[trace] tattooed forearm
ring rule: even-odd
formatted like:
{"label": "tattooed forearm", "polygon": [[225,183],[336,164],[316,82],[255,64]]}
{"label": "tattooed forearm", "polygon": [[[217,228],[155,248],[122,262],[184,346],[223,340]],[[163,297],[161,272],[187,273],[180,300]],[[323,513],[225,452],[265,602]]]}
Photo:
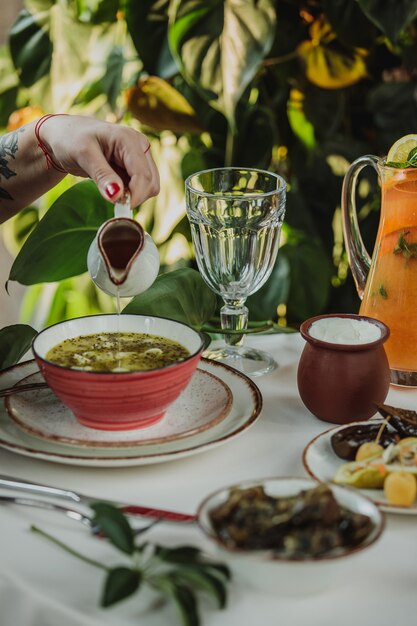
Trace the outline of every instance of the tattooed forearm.
{"label": "tattooed forearm", "polygon": [[[24,132],[24,128],[11,132],[1,137],[0,138],[0,182],[2,177],[7,180],[12,177],[16,176],[16,172],[9,167],[9,159],[15,159],[15,155],[18,149],[18,134]],[[3,199],[13,200],[13,198],[6,189],[0,186],[0,200]]]}

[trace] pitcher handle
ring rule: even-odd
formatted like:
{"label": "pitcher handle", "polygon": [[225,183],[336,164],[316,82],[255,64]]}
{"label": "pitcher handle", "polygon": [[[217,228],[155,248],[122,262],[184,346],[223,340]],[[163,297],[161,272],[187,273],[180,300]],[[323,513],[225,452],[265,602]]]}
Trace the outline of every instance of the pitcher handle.
{"label": "pitcher handle", "polygon": [[341,203],[342,208],[343,230],[345,245],[348,255],[349,263],[356,286],[358,294],[362,301],[364,293],[367,278],[371,264],[371,258],[363,242],[358,223],[356,207],[356,188],[358,176],[364,167],[370,165],[377,171],[378,158],[373,155],[366,155],[355,160],[351,165],[343,180]]}

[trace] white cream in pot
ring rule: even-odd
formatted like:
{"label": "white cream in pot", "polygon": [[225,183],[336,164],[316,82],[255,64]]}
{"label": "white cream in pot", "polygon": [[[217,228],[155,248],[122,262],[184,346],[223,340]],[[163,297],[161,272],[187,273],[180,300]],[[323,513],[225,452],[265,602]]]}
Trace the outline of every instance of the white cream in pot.
{"label": "white cream in pot", "polygon": [[377,340],[381,337],[381,330],[376,324],[363,320],[346,317],[336,317],[331,317],[323,318],[312,323],[308,332],[311,337],[330,343],[337,344],[357,345],[370,343]]}

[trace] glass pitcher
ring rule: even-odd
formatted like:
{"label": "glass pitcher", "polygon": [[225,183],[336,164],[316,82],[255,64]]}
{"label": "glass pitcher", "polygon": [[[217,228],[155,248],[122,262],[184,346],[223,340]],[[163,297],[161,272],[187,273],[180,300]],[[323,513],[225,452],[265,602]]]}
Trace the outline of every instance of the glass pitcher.
{"label": "glass pitcher", "polygon": [[[417,169],[413,168],[402,169],[386,166],[384,159],[369,155],[360,158],[353,162],[345,177],[342,192],[342,208],[344,237],[350,265],[359,296],[362,300],[359,313],[381,320],[390,328],[391,334],[385,346],[390,366],[392,383],[407,386],[417,386]],[[360,172],[366,165],[371,165],[377,172],[381,188],[381,215],[372,260],[365,247],[359,229],[356,210],[355,196],[357,179]]]}

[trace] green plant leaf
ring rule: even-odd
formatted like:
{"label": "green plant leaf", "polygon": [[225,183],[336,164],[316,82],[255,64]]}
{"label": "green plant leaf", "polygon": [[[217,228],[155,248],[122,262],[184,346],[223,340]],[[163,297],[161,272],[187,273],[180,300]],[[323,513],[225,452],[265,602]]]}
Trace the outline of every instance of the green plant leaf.
{"label": "green plant leaf", "polygon": [[117,12],[119,8],[119,0],[76,0],[75,4],[76,6],[76,15],[78,20],[82,22],[96,24],[104,22],[112,22],[116,20]]}
{"label": "green plant leaf", "polygon": [[274,37],[276,20],[275,3],[271,0],[248,0],[244,3],[239,0],[226,0],[207,3],[205,0],[184,0],[173,4],[170,19],[168,33],[171,50],[186,80],[195,87],[212,106],[222,112],[228,118],[231,128],[235,128],[235,112],[236,106],[245,90],[257,72],[264,58],[270,50]]}
{"label": "green plant leaf", "polygon": [[158,588],[163,591],[174,600],[179,610],[184,626],[200,626],[200,621],[198,613],[198,609],[196,599],[194,593],[190,590],[188,586],[178,581],[173,573],[168,573],[164,575],[160,575],[154,578],[154,582]]}
{"label": "green plant leaf", "polygon": [[287,258],[279,253],[275,265],[266,283],[256,292],[247,299],[246,304],[249,309],[249,321],[257,321],[272,320],[277,318],[277,305],[288,302],[288,296],[290,288],[290,266]]}
{"label": "green plant leaf", "polygon": [[21,82],[27,87],[33,85],[41,78],[49,74],[52,61],[52,51],[53,47],[48,33],[50,16],[48,10],[37,13],[35,17],[31,12],[24,8],[20,13],[10,32],[9,39],[10,49],[14,64],[18,71]]}
{"label": "green plant leaf", "polygon": [[376,129],[376,144],[372,145],[371,153],[376,154],[386,154],[391,146],[398,138],[408,134],[410,130],[417,127],[417,108],[413,100],[415,89],[413,82],[388,82],[377,84],[368,91],[365,108],[372,116],[374,125]]}
{"label": "green plant leaf", "polygon": [[201,555],[201,550],[197,548],[190,546],[180,546],[173,548],[158,546],[155,552],[155,556],[168,563],[175,563],[179,564],[190,563],[194,563],[200,559]]}
{"label": "green plant leaf", "polygon": [[125,567],[117,567],[110,570],[107,575],[101,601],[101,606],[108,607],[134,594],[139,588],[142,580],[142,576],[141,572]]}
{"label": "green plant leaf", "polygon": [[417,15],[417,0],[396,0],[392,2],[384,0],[357,0],[360,7],[372,22],[385,33],[392,42],[396,42],[399,36],[414,19]]}
{"label": "green plant leaf", "polygon": [[2,46],[0,49],[0,127],[4,127],[7,125],[9,117],[17,107],[17,98],[19,90],[19,81],[10,53],[9,46]]}
{"label": "green plant leaf", "polygon": [[82,181],[65,192],[58,198],[29,236],[15,260],[11,269],[9,280],[15,280],[26,285],[55,281],[81,274],[87,269],[86,262],[88,249],[100,225],[113,215],[113,205],[105,201],[92,181]]}
{"label": "green plant leaf", "polygon": [[243,115],[238,114],[238,123],[239,131],[235,139],[234,148],[233,163],[237,166],[244,163],[246,167],[253,167],[263,169],[268,169],[271,159],[271,155],[273,147],[277,140],[275,117],[268,108],[259,106],[250,106]]}
{"label": "green plant leaf", "polygon": [[91,507],[95,513],[94,522],[113,545],[125,553],[131,555],[135,551],[134,540],[134,534],[126,518],[120,510],[113,506],[106,503],[99,502],[91,504]]}
{"label": "green plant leaf", "polygon": [[194,566],[189,565],[187,566],[183,566],[177,570],[175,576],[177,580],[204,590],[215,598],[220,609],[221,608],[225,608],[227,601],[227,590],[224,581],[209,571],[203,569],[202,565]]}
{"label": "green plant leaf", "polygon": [[143,64],[145,70],[148,74],[168,78],[177,72],[177,67],[170,50],[167,37],[168,25],[168,11],[171,0],[124,0],[125,19],[135,47]]}
{"label": "green plant leaf", "polygon": [[17,246],[21,247],[28,236],[39,222],[39,210],[34,206],[28,206],[20,211],[13,219],[11,223],[11,229],[15,243]]}
{"label": "green plant leaf", "polygon": [[116,103],[121,91],[122,78],[125,61],[124,55],[122,47],[117,46],[111,50],[106,62],[103,75],[97,79],[87,83],[81,90],[75,99],[73,104],[87,104],[102,94],[106,95],[109,104],[112,109],[116,108]]}
{"label": "green plant leaf", "polygon": [[290,286],[287,305],[288,309],[288,317],[297,321],[302,321],[324,310],[328,302],[330,290],[330,283],[332,272],[332,266],[319,239],[308,238],[300,234],[290,237],[288,242],[281,248],[279,254],[286,258],[290,267]]}
{"label": "green plant leaf", "polygon": [[21,324],[16,324],[0,329],[0,370],[15,365],[30,348],[33,340],[37,333],[38,332],[29,325]]}
{"label": "green plant leaf", "polygon": [[373,45],[376,32],[375,26],[364,13],[356,1],[348,0],[324,0],[324,6],[326,15],[338,37],[343,44],[352,47],[369,47]]}
{"label": "green plant leaf", "polygon": [[186,323],[197,328],[201,327],[203,323],[211,318],[216,308],[217,298],[203,280],[198,271],[188,268],[183,268],[159,276],[151,287],[145,292],[134,298],[122,312],[129,313],[163,316]]}

